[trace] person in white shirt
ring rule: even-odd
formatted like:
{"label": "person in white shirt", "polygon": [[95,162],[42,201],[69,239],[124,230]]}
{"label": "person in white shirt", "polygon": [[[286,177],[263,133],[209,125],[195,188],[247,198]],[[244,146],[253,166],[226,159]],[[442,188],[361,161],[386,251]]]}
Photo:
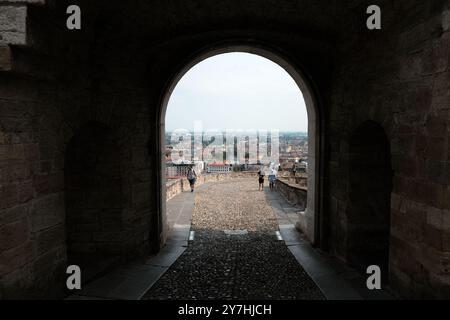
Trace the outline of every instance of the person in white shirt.
{"label": "person in white shirt", "polygon": [[277,172],[273,167],[270,170],[269,176],[268,177],[270,190],[273,190],[274,188],[274,184],[276,180]]}

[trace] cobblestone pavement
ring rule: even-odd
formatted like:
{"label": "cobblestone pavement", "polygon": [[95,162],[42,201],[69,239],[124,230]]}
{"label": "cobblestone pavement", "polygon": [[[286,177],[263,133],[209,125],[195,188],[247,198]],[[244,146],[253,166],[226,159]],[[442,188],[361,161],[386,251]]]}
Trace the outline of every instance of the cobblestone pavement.
{"label": "cobblestone pavement", "polygon": [[[277,218],[266,200],[265,192],[257,191],[257,181],[247,179],[223,182],[211,185],[196,194],[191,228],[195,233],[195,238],[184,253],[146,294],[143,299],[323,299],[323,295],[290,252],[283,241],[278,241],[275,236],[275,232],[278,228]],[[242,234],[230,234],[229,230],[247,230]]]}

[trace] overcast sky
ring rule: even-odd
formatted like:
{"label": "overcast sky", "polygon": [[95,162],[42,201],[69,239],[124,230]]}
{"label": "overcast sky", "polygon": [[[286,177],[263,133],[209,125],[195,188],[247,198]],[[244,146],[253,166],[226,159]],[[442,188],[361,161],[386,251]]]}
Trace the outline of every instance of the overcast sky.
{"label": "overcast sky", "polygon": [[228,53],[215,56],[202,61],[187,72],[177,85],[171,97],[167,108],[166,119],[166,130],[184,129],[193,130],[194,121],[202,121],[203,129],[215,129],[219,130],[230,129],[236,130],[263,129],[277,129],[281,131],[307,131],[307,113],[302,93],[294,81],[285,70],[270,60],[256,55],[244,53]]}

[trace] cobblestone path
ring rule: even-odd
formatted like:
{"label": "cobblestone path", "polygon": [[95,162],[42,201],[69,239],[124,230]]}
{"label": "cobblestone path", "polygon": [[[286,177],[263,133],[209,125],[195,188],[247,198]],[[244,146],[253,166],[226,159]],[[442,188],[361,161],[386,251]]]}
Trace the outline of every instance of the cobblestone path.
{"label": "cobblestone path", "polygon": [[[145,295],[143,299],[323,299],[323,295],[290,252],[283,241],[278,241],[274,232],[278,230],[277,218],[266,200],[265,192],[257,191],[257,181],[247,179],[230,181],[213,184],[195,194],[195,206],[193,214],[191,230],[195,231],[195,237],[183,254]],[[239,234],[233,234],[230,230],[247,230]]]}

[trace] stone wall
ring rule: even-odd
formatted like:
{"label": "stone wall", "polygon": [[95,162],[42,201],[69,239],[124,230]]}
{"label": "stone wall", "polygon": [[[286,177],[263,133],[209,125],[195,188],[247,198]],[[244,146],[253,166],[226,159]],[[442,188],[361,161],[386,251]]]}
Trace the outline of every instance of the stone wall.
{"label": "stone wall", "polygon": [[[156,208],[153,196],[156,192],[150,173],[157,163],[152,157],[148,147],[151,125],[146,90],[131,80],[125,84],[114,82],[113,75],[101,64],[92,62],[98,58],[107,64],[106,52],[94,52],[93,45],[103,37],[93,33],[67,32],[65,25],[65,12],[67,1],[48,1],[47,6],[27,6],[27,1],[3,1],[0,5],[0,32],[2,36],[0,66],[0,138],[0,297],[9,298],[60,297],[64,295],[67,260],[71,240],[80,249],[80,243],[86,243],[85,249],[96,243],[102,254],[113,251],[121,255],[123,260],[150,253],[152,214]],[[65,172],[67,163],[81,161],[65,151],[74,138],[83,133],[87,124],[93,122],[107,129],[104,133],[115,138],[117,143],[114,152],[116,163],[103,165],[93,169],[90,175],[76,175],[78,188],[85,189],[108,172],[108,167],[119,175],[117,180],[102,184],[108,188],[115,187],[120,195],[101,197],[109,193],[104,190],[90,195],[97,204],[119,202],[112,216],[104,217],[97,226],[84,224],[83,230],[74,221],[82,222],[79,217],[67,219],[67,200]],[[87,14],[83,23],[86,29],[92,28],[95,23]],[[75,200],[80,206],[93,203],[83,196]],[[17,28],[18,36],[11,36],[6,21]],[[21,10],[22,16],[3,9],[11,3],[12,10]],[[85,152],[84,161],[94,163],[96,158]],[[143,68],[136,59],[132,72]],[[67,227],[73,228],[73,237],[67,237]],[[83,2],[86,10],[91,2]],[[93,233],[81,232],[90,228]]]}
{"label": "stone wall", "polygon": [[[297,179],[298,178],[292,179],[278,178],[275,183],[275,189],[279,191],[287,201],[299,208],[299,212],[298,221],[295,227],[305,234],[307,233],[307,220],[306,211],[307,205],[308,191],[306,185],[302,186],[296,183]],[[304,178],[300,178],[300,181],[304,182]]]}
{"label": "stone wall", "polygon": [[[407,297],[450,297],[450,224],[449,149],[450,53],[450,8],[447,0],[422,1],[416,0],[378,1],[383,10],[383,30],[369,32],[365,27],[367,1],[332,2],[326,5],[315,0],[289,1],[141,1],[135,6],[124,5],[123,1],[83,0],[6,0],[0,2],[0,294],[2,298],[26,297],[61,297],[67,263],[65,170],[67,144],[90,122],[102,123],[116,139],[121,193],[120,228],[123,233],[118,249],[124,257],[130,258],[158,250],[161,244],[160,177],[158,173],[162,151],[160,129],[164,119],[161,104],[169,82],[202,51],[238,45],[254,48],[262,47],[282,56],[304,74],[317,105],[317,158],[318,164],[313,176],[319,201],[311,214],[319,216],[320,246],[346,261],[351,257],[348,232],[354,224],[349,218],[355,201],[351,196],[350,140],[356,129],[369,120],[381,125],[389,141],[393,173],[391,201],[390,284],[400,295]],[[68,31],[65,26],[67,4],[80,4],[83,9],[83,31]]]}
{"label": "stone wall", "polygon": [[299,185],[288,180],[278,179],[275,183],[275,189],[279,191],[292,205],[298,206],[300,211],[304,211],[306,209],[307,201],[307,188]]}
{"label": "stone wall", "polygon": [[[45,290],[49,296],[60,295],[66,258],[64,214],[64,185],[61,158],[57,150],[61,143],[61,124],[58,124],[59,116],[55,111],[56,89],[52,84],[41,80],[51,76],[51,74],[42,75],[42,78],[23,78],[17,73],[8,74],[0,73],[0,158],[0,293],[4,298],[23,297],[31,297],[39,294],[39,290]],[[19,65],[13,52],[23,49],[11,45],[25,46],[28,42],[26,30],[28,19],[28,8],[25,1],[17,4],[12,4],[8,1],[0,5],[0,28],[2,36],[2,70],[16,71],[15,67]],[[58,283],[53,287],[48,283]]]}
{"label": "stone wall", "polygon": [[337,69],[333,78],[334,83],[328,118],[327,138],[330,158],[327,164],[327,178],[329,185],[328,216],[324,218],[330,231],[328,238],[332,252],[348,262],[351,252],[349,241],[351,223],[349,213],[357,200],[351,198],[350,138],[357,128],[369,119],[382,126],[390,142],[393,183],[391,199],[390,274],[390,286],[404,297],[450,297],[450,275],[449,224],[450,208],[449,153],[450,49],[449,8],[438,1],[416,2],[401,1],[395,4],[385,2],[383,8],[383,29],[375,34],[368,31],[352,35],[348,46],[341,49],[336,61]]}

